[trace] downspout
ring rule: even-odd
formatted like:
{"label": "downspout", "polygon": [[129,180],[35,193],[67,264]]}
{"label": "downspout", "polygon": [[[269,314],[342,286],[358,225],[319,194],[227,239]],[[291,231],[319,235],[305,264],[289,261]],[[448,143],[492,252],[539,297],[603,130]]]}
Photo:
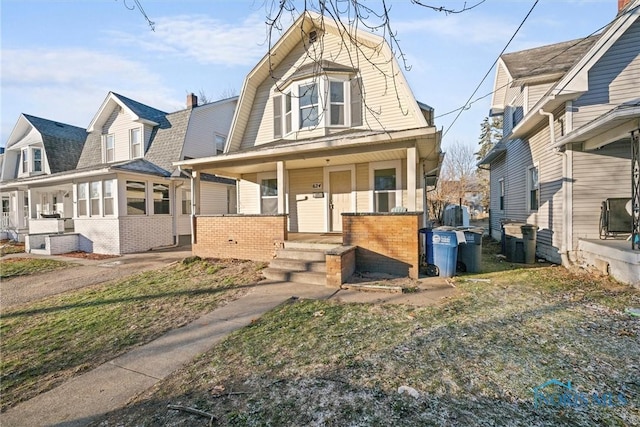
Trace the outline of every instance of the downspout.
{"label": "downspout", "polygon": [[[568,160],[566,150],[560,151],[556,153],[562,156],[562,209],[563,213],[561,247],[559,251],[562,264],[566,269],[573,265],[570,260],[568,254],[568,228],[570,221],[568,220],[569,212],[568,206],[570,202],[568,197],[569,185],[569,181],[567,175],[568,169]],[[538,113],[548,117],[550,134],[550,144],[553,148],[555,145],[555,125],[553,113],[546,112],[541,108]]]}

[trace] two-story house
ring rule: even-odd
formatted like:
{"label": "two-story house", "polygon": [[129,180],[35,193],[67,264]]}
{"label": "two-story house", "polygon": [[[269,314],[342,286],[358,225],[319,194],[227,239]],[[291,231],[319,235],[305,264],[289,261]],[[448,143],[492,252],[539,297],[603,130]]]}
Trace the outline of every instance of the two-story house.
{"label": "two-story house", "polygon": [[[503,115],[504,137],[480,163],[490,166],[491,200],[491,235],[500,239],[502,221],[516,221],[537,226],[537,256],[568,266],[576,264],[594,266],[627,283],[640,284],[640,146],[640,0],[619,2],[619,13],[601,33],[585,38],[503,55],[498,62],[491,113]],[[609,239],[606,231],[607,211],[602,209],[612,200],[622,203],[620,215],[627,217],[618,224],[621,240]]]}
{"label": "two-story house", "polygon": [[[64,141],[54,147],[47,147],[46,155],[37,154],[38,145],[31,144],[34,139],[26,136],[20,121],[8,145],[8,151],[24,152],[23,147],[29,146],[26,154],[15,155],[4,162],[2,182],[3,189],[22,190],[27,230],[26,245],[27,251],[51,254],[76,250],[108,254],[131,253],[190,241],[192,222],[191,178],[171,163],[187,158],[215,155],[227,137],[238,98],[232,98],[198,106],[195,94],[187,96],[187,108],[173,113],[167,113],[110,91],[86,130],[75,128],[82,136],[80,148],[73,159],[65,154],[70,144]],[[207,196],[207,203],[202,204],[201,209],[209,214],[235,212],[236,191],[234,180],[204,175],[199,189]],[[69,163],[65,169],[53,169],[35,162],[39,158],[50,159],[65,156]]]}
{"label": "two-story house", "polygon": [[[343,28],[332,20],[310,13],[302,14],[246,77],[223,155],[178,162],[181,167],[192,170],[197,178],[199,173],[209,173],[238,179],[238,218],[197,217],[195,255],[218,256],[222,252],[235,254],[237,258],[272,259],[274,245],[286,244],[290,234],[334,235],[344,245],[355,245],[352,222],[369,220],[379,228],[372,227],[369,242],[374,241],[374,233],[382,241],[401,232],[401,215],[389,217],[393,211],[406,211],[414,220],[407,242],[412,261],[402,261],[396,272],[417,272],[417,226],[423,223],[422,213],[425,209],[425,176],[436,177],[442,160],[440,133],[434,125],[432,108],[416,100],[391,50],[383,38],[365,31]],[[395,258],[380,248],[366,253],[376,254],[390,262],[372,262],[372,268],[393,264]],[[400,243],[388,245],[403,250]],[[360,250],[360,259],[364,259],[365,250]]]}

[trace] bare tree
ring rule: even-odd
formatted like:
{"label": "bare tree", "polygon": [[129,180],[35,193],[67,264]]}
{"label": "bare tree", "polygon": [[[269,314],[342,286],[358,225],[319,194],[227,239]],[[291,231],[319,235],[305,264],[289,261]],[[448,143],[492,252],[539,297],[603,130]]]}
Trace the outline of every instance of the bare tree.
{"label": "bare tree", "polygon": [[456,141],[446,150],[444,160],[437,187],[428,197],[431,218],[442,221],[442,216],[446,207],[451,204],[457,204],[465,198],[466,193],[476,190],[479,183],[477,174],[476,159],[474,151],[472,146]]}

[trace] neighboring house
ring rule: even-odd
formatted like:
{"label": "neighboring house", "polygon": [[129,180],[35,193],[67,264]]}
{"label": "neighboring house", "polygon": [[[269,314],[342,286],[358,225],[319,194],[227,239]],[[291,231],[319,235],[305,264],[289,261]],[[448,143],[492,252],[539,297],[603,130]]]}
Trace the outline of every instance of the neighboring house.
{"label": "neighboring house", "polygon": [[[505,136],[480,163],[490,166],[491,198],[491,235],[500,239],[502,221],[526,222],[537,226],[537,255],[555,263],[593,265],[622,281],[636,284],[640,283],[640,223],[640,159],[640,0],[621,2],[618,15],[600,34],[582,39],[502,55],[498,64],[491,113],[503,115]],[[600,240],[601,203],[611,198],[627,199],[628,224],[621,236],[636,236],[626,241]],[[630,212],[635,212],[635,222],[630,219]]]}
{"label": "neighboring house", "polygon": [[82,152],[87,135],[86,129],[25,114],[21,114],[6,144],[6,148],[0,174],[2,205],[2,231],[6,237],[16,240],[23,240],[28,231],[28,222],[30,217],[59,213],[62,218],[71,216],[73,204],[68,192],[63,191],[45,194],[34,194],[30,201],[27,182],[47,177],[74,169]]}
{"label": "neighboring house", "polygon": [[[433,108],[416,101],[391,50],[382,38],[360,30],[349,35],[332,20],[306,12],[292,25],[245,79],[229,139],[222,155],[179,162],[180,166],[198,173],[209,173],[238,179],[238,217],[224,219],[199,216],[194,254],[217,256],[222,251],[241,258],[271,259],[274,245],[284,244],[289,233],[342,234],[344,245],[354,245],[355,239],[345,227],[355,221],[365,221],[366,214],[379,214],[374,221],[381,229],[370,233],[384,234],[383,239],[401,232],[401,214],[392,218],[398,229],[385,225],[391,211],[406,211],[418,224],[422,224],[425,199],[424,185],[427,175],[431,183],[437,177],[441,163],[440,133],[433,124]],[[417,229],[412,230],[407,244],[417,248]],[[417,271],[414,259],[403,269]],[[255,247],[261,238],[261,249]]]}
{"label": "neighboring house", "polygon": [[[187,158],[216,155],[216,144],[221,145],[228,132],[238,98],[232,98],[198,106],[195,94],[187,96],[187,108],[173,113],[166,113],[110,91],[86,131],[75,127],[85,135],[80,148],[73,159],[65,154],[70,148],[66,140],[47,148],[46,159],[65,157],[70,162],[63,168],[40,167],[42,173],[34,174],[36,166],[31,164],[22,172],[24,157],[5,158],[2,179],[3,193],[10,190],[24,195],[24,205],[19,203],[17,209],[24,206],[28,233],[25,240],[27,250],[50,254],[76,250],[108,254],[117,254],[137,252],[190,240],[192,203],[190,178],[171,163]],[[202,178],[200,189],[207,197],[207,202],[200,208],[207,213],[235,213],[235,181],[208,175]],[[33,150],[31,142],[39,139],[28,138],[28,126],[20,121],[9,139],[7,152],[27,145]],[[30,153],[32,160],[38,157]]]}

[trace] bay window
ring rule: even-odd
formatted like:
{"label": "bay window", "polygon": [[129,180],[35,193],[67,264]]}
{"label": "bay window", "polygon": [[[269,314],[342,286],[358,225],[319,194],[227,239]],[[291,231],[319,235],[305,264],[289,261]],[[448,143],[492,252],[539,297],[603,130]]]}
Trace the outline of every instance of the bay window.
{"label": "bay window", "polygon": [[312,127],[318,125],[318,89],[316,83],[299,86],[299,120],[300,128]]}

